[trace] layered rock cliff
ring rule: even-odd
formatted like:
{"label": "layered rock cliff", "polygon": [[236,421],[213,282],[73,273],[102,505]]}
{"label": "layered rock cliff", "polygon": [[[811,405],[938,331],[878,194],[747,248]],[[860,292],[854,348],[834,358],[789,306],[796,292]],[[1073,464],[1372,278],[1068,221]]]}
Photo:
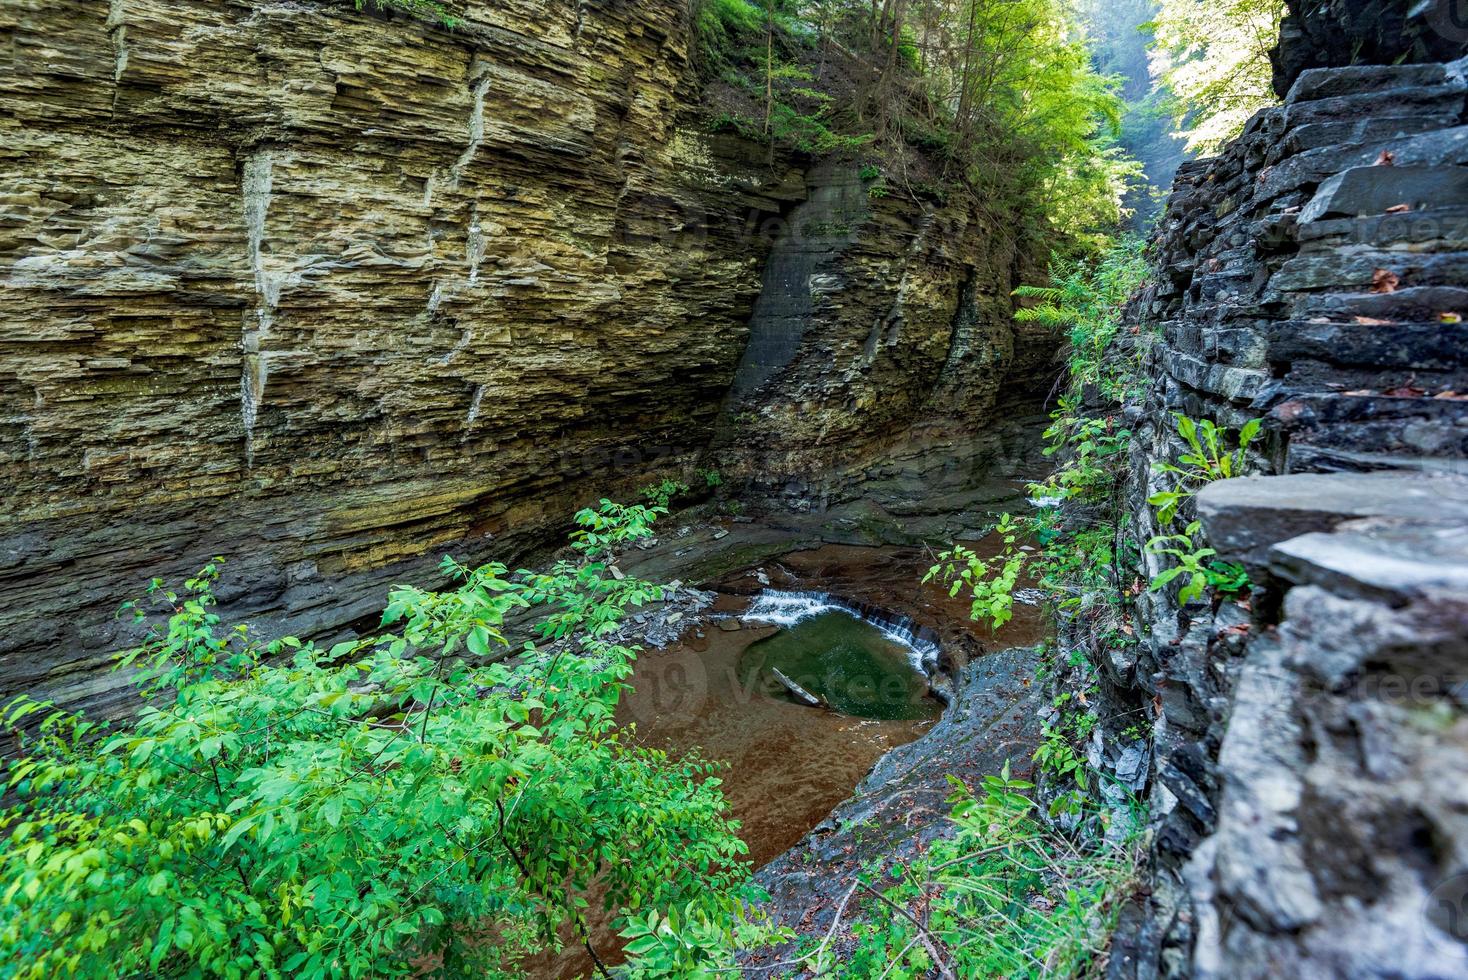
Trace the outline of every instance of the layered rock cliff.
{"label": "layered rock cliff", "polygon": [[[1265,417],[1269,444],[1251,460],[1260,476],[1214,483],[1199,495],[1196,510],[1211,548],[1248,569],[1255,588],[1250,600],[1179,604],[1174,592],[1139,597],[1146,636],[1135,655],[1114,651],[1093,658],[1103,682],[1103,717],[1154,717],[1149,772],[1120,722],[1092,756],[1151,800],[1151,882],[1124,920],[1109,966],[1116,977],[1442,977],[1468,974],[1468,806],[1461,776],[1468,764],[1468,704],[1463,687],[1468,638],[1468,483],[1464,462],[1468,381],[1463,317],[1468,314],[1468,190],[1467,61],[1412,63],[1419,45],[1375,47],[1403,64],[1346,66],[1328,26],[1361,5],[1327,4],[1300,14],[1282,46],[1286,63],[1338,65],[1281,74],[1283,105],[1261,113],[1219,157],[1184,165],[1155,243],[1157,282],[1133,305],[1133,324],[1161,330],[1151,361],[1152,392],[1128,419],[1138,433],[1130,489],[1136,541],[1163,532],[1145,498],[1169,479],[1152,467],[1186,452],[1171,417],[1175,412],[1232,426]],[[1159,555],[1147,554],[1143,576],[1161,571]]]}
{"label": "layered rock cliff", "polygon": [[[984,433],[1011,368],[1043,363],[1054,340],[1015,343],[1008,296],[1025,249],[963,205],[867,194],[853,160],[799,158],[701,127],[686,1],[455,3],[456,29],[301,0],[18,2],[0,10],[8,70],[0,84],[6,131],[0,187],[0,453],[0,696],[22,690],[105,711],[118,708],[126,680],[105,670],[109,653],[125,640],[110,613],[152,576],[179,577],[215,554],[227,556],[223,612],[268,632],[324,633],[377,608],[388,582],[426,577],[444,552],[470,561],[513,555],[600,493],[628,493],[655,472],[707,461],[809,505],[828,496],[815,474],[834,465],[836,495],[895,453],[915,419],[955,420]],[[993,445],[939,444],[939,451],[966,462]]]}

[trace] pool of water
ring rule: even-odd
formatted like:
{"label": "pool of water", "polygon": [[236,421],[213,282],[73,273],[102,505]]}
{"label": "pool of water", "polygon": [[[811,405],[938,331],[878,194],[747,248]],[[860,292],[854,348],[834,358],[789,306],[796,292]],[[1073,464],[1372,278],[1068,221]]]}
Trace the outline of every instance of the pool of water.
{"label": "pool of water", "polygon": [[849,716],[893,721],[937,718],[941,707],[929,693],[928,678],[914,658],[914,648],[893,638],[888,632],[844,610],[831,609],[806,618],[750,645],[740,657],[738,669],[746,684],[758,683],[767,695],[796,699],[778,679],[777,671],[836,711]]}
{"label": "pool of water", "polygon": [[[939,718],[943,705],[929,693],[925,674],[943,657],[1036,642],[1044,633],[1038,608],[1017,607],[1015,620],[998,636],[969,620],[967,603],[934,584],[921,584],[932,555],[922,549],[885,549],[833,545],[787,555],[768,564],[763,579],[753,570],[738,572],[710,585],[721,594],[716,609],[730,618],[692,628],[672,647],[641,652],[616,716],[637,743],[681,753],[694,750],[727,764],[722,787],[756,869],[784,853],[839,805],[887,751],[921,737]],[[563,953],[527,963],[526,975],[537,980],[569,980],[591,974],[590,960],[573,943]],[[610,963],[622,960],[616,939],[595,902],[587,914],[600,952]],[[778,668],[828,701],[830,709],[799,704],[767,671]],[[831,599],[833,595],[859,598],[860,602]]]}

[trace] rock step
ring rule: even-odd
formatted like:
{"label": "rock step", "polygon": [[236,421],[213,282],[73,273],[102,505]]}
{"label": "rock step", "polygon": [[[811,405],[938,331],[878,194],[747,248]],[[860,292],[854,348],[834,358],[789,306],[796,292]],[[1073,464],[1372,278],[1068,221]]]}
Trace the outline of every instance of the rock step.
{"label": "rock step", "polygon": [[1412,464],[1406,461],[1438,458],[1437,468],[1461,471],[1468,456],[1468,427],[1463,424],[1468,403],[1457,399],[1425,397],[1402,397],[1373,393],[1313,393],[1297,394],[1274,408],[1271,413],[1289,436],[1287,467],[1296,472],[1313,462],[1339,461],[1329,468],[1361,469],[1371,457],[1380,460],[1378,467]]}
{"label": "rock step", "polygon": [[1388,213],[1391,208],[1405,206],[1415,210],[1439,206],[1468,206],[1468,170],[1457,166],[1432,165],[1394,166],[1358,166],[1345,170],[1325,181],[1299,216],[1299,224],[1304,225],[1323,218],[1363,216]]}
{"label": "rock step", "polygon": [[1431,88],[1439,86],[1452,86],[1459,81],[1444,64],[1410,64],[1406,65],[1368,65],[1339,68],[1312,69],[1302,72],[1289,91],[1284,101],[1291,105],[1323,99],[1412,88]]}
{"label": "rock step", "polygon": [[1468,359],[1468,324],[1448,325],[1434,321],[1386,322],[1324,322],[1294,319],[1269,323],[1266,332],[1267,361],[1276,364],[1285,364],[1304,359],[1320,360],[1330,364],[1393,369],[1452,371]]}
{"label": "rock step", "polygon": [[1222,557],[1258,568],[1268,566],[1272,547],[1301,535],[1329,531],[1344,523],[1363,518],[1389,518],[1437,523],[1452,521],[1468,527],[1468,479],[1458,476],[1429,475],[1415,472],[1384,472],[1364,474],[1306,474],[1236,478],[1208,484],[1197,495],[1198,512],[1209,542]]}

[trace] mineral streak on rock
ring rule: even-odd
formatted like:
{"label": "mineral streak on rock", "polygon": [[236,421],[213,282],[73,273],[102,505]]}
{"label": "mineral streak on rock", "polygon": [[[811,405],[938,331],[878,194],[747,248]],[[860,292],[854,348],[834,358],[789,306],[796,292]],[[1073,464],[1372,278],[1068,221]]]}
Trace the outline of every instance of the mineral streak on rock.
{"label": "mineral streak on rock", "polygon": [[[604,4],[557,0],[465,3],[457,30],[324,2],[13,1],[0,10],[11,61],[0,85],[6,137],[0,143],[0,455],[0,696],[21,690],[108,712],[121,710],[128,681],[105,666],[127,634],[110,613],[155,575],[176,580],[223,554],[222,613],[267,633],[327,634],[378,608],[389,583],[427,580],[444,552],[467,561],[512,557],[589,498],[633,493],[653,471],[692,463],[706,451],[736,377],[778,222],[851,175],[729,136],[710,136],[699,122],[686,0]],[[991,247],[971,213],[891,197],[851,217],[839,276],[827,265],[809,280],[813,311],[787,361],[772,363],[764,380],[792,396],[742,405],[770,420],[765,440],[732,468],[770,488],[810,478],[836,454],[858,478],[893,451],[940,381],[979,371],[993,383],[973,400],[943,404],[944,416],[982,427],[1013,356],[1009,293],[1021,260],[1010,241]],[[949,358],[962,284],[970,282],[962,335],[973,356]]]}

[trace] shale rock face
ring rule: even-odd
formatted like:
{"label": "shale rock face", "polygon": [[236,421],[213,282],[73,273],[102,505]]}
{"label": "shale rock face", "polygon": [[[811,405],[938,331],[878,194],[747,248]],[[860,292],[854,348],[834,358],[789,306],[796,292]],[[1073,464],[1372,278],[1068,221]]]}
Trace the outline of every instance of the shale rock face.
{"label": "shale rock face", "polygon": [[[8,68],[0,82],[6,137],[0,145],[0,454],[0,696],[23,690],[106,711],[120,708],[125,679],[103,668],[123,638],[109,614],[153,575],[177,579],[217,553],[227,557],[222,612],[267,632],[327,633],[378,607],[389,582],[427,579],[440,556],[508,558],[599,493],[627,494],[657,469],[692,463],[706,452],[744,354],[751,311],[774,275],[764,264],[792,211],[815,208],[857,168],[781,157],[770,163],[764,147],[704,133],[698,122],[686,0],[596,3],[561,0],[453,3],[463,22],[454,31],[322,0],[120,0],[111,4],[15,0],[0,11]],[[828,438],[847,439],[869,414],[888,438],[897,414],[872,397],[875,384],[902,386],[904,408],[935,387],[951,356],[1003,373],[1011,349],[1007,325],[986,323],[997,353],[947,344],[963,283],[978,282],[988,298],[967,301],[1007,321],[1012,245],[967,256],[921,230],[942,219],[966,228],[967,217],[892,201],[855,219],[842,241],[867,261],[839,282],[797,280],[814,295],[798,344],[835,346],[876,308],[921,322],[920,329],[882,328],[883,375],[853,399],[847,386],[811,380],[800,396],[824,418],[843,416]],[[876,439],[843,444],[855,460],[883,452]],[[962,400],[944,410],[983,422]]]}
{"label": "shale rock face", "polygon": [[[1468,136],[1464,61],[1312,69],[1297,73],[1283,105],[1260,114],[1218,158],[1183,165],[1156,242],[1157,284],[1133,303],[1134,323],[1160,327],[1149,400],[1130,419],[1138,435],[1131,485],[1135,536],[1142,542],[1161,532],[1145,499],[1165,481],[1151,464],[1181,456],[1173,411],[1234,426],[1264,416],[1271,436],[1252,464],[1265,476],[1216,483],[1199,495],[1196,508],[1211,547],[1249,569],[1255,589],[1250,601],[1180,607],[1173,594],[1141,597],[1149,634],[1137,657],[1113,656],[1100,663],[1108,713],[1145,710],[1157,718],[1149,781],[1153,880],[1150,896],[1127,914],[1109,965],[1116,977],[1439,977],[1468,975],[1468,806],[1461,776],[1467,770],[1468,500],[1465,318],[1468,314]],[[1317,29],[1345,5],[1322,5]],[[1159,572],[1158,556],[1147,555],[1144,575]]]}

